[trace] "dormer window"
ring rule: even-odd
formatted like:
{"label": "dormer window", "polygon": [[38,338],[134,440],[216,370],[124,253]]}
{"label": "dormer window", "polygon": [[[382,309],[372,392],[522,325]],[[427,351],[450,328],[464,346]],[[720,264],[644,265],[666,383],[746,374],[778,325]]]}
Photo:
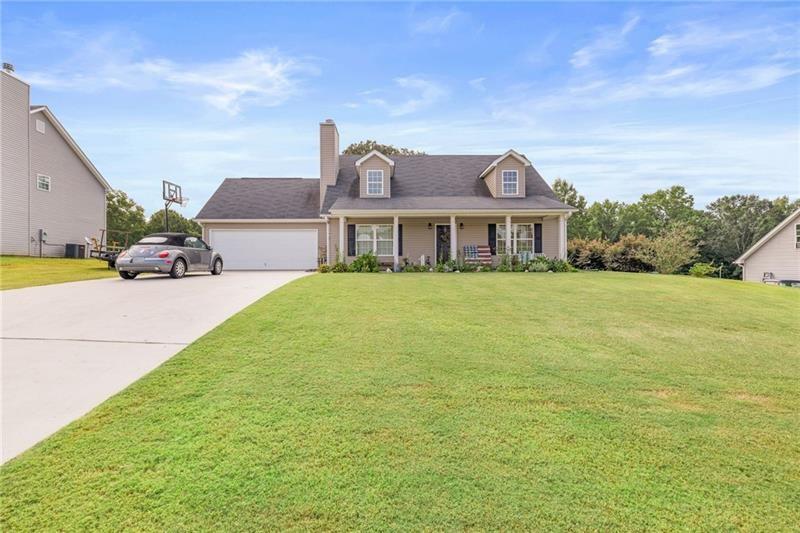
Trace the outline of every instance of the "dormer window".
{"label": "dormer window", "polygon": [[519,194],[518,171],[516,170],[502,170],[502,194],[505,195],[514,196]]}
{"label": "dormer window", "polygon": [[367,195],[384,196],[384,175],[383,170],[377,169],[379,170],[367,170]]}

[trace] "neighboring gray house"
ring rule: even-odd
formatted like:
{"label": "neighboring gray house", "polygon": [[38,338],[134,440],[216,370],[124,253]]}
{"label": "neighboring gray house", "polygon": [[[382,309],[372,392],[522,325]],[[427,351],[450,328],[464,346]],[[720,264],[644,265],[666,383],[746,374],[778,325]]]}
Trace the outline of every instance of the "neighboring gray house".
{"label": "neighboring gray house", "polygon": [[553,258],[566,258],[566,225],[573,208],[561,202],[525,156],[513,150],[491,155],[441,155],[391,156],[375,151],[362,156],[340,155],[338,130],[332,119],[320,123],[320,178],[226,178],[195,218],[203,227],[204,239],[221,252],[227,269],[314,269],[319,262],[351,261],[358,255],[372,251],[382,264],[398,266],[407,261],[432,264],[453,259],[473,250],[495,262],[503,255],[543,255]]}
{"label": "neighboring gray house", "polygon": [[[0,255],[64,256],[66,243],[84,244],[85,237],[99,237],[106,226],[106,192],[110,190],[110,186],[47,106],[30,106],[30,86],[4,68],[0,73],[2,91],[0,125],[0,183]],[[40,242],[40,229],[48,236]]]}
{"label": "neighboring gray house", "polygon": [[742,266],[743,272],[742,277],[744,281],[767,282],[777,282],[783,280],[800,280],[800,209],[798,209],[769,232],[733,262]]}

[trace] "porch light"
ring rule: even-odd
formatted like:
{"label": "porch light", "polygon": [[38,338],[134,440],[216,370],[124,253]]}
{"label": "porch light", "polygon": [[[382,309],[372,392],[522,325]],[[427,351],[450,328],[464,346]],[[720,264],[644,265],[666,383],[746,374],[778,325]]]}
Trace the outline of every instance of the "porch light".
{"label": "porch light", "polygon": [[432,223],[429,222],[427,225],[427,227],[430,231],[432,228]]}
{"label": "porch light", "polygon": [[463,230],[464,226],[464,224],[462,221],[459,225],[459,229]]}

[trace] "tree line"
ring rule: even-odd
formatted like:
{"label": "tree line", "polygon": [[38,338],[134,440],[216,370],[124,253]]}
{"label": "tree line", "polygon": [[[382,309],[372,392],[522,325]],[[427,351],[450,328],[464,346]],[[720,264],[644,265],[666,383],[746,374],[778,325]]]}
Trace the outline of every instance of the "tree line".
{"label": "tree line", "polygon": [[762,198],[757,195],[726,195],[715,200],[702,209],[696,209],[694,199],[683,186],[677,185],[642,195],[638,202],[628,203],[607,199],[589,204],[570,182],[559,178],[553,182],[553,189],[559,200],[576,208],[568,223],[568,237],[572,249],[583,255],[590,268],[592,256],[600,260],[600,252],[593,254],[588,248],[604,248],[603,257],[610,257],[605,248],[615,245],[617,249],[624,248],[639,259],[651,256],[650,264],[654,270],[663,271],[651,261],[665,260],[664,271],[668,270],[676,263],[675,271],[686,271],[693,261],[714,264],[721,276],[732,278],[740,277],[742,269],[731,263],[764,235],[800,206],[800,200],[791,201],[785,195],[774,199]]}
{"label": "tree line", "polygon": [[[146,217],[144,208],[137,203],[124,192],[120,190],[112,190],[107,195],[106,213],[107,217],[107,244],[111,245],[115,244],[121,246],[133,244],[146,235],[165,231],[164,209],[158,210]],[[183,216],[175,210],[169,210],[169,231],[187,233],[198,237],[202,235],[202,229],[198,223]]]}

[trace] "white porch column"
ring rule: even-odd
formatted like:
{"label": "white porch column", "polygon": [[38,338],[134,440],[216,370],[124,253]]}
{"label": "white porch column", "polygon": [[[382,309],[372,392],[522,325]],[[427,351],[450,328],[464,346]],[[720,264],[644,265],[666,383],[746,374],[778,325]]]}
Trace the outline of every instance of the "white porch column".
{"label": "white porch column", "polygon": [[338,256],[335,261],[346,261],[347,251],[345,247],[346,217],[339,217],[339,243]]}
{"label": "white porch column", "polygon": [[562,213],[559,217],[559,245],[558,247],[559,259],[565,260],[567,255],[567,241],[566,220],[566,216]]}
{"label": "white porch column", "polygon": [[332,262],[332,252],[330,226],[330,219],[327,215],[325,218],[326,234],[325,240],[326,256],[326,263],[331,266]]}
{"label": "white porch column", "polygon": [[399,216],[395,215],[393,219],[393,258],[394,270],[397,271],[399,266]]}
{"label": "white porch column", "polygon": [[511,233],[512,229],[511,220],[511,216],[506,216],[505,223],[506,230],[505,237],[506,254],[510,256],[513,252],[512,247],[512,242]]}
{"label": "white porch column", "polygon": [[457,260],[458,240],[456,222],[456,218],[454,215],[450,217],[450,256],[451,260]]}

